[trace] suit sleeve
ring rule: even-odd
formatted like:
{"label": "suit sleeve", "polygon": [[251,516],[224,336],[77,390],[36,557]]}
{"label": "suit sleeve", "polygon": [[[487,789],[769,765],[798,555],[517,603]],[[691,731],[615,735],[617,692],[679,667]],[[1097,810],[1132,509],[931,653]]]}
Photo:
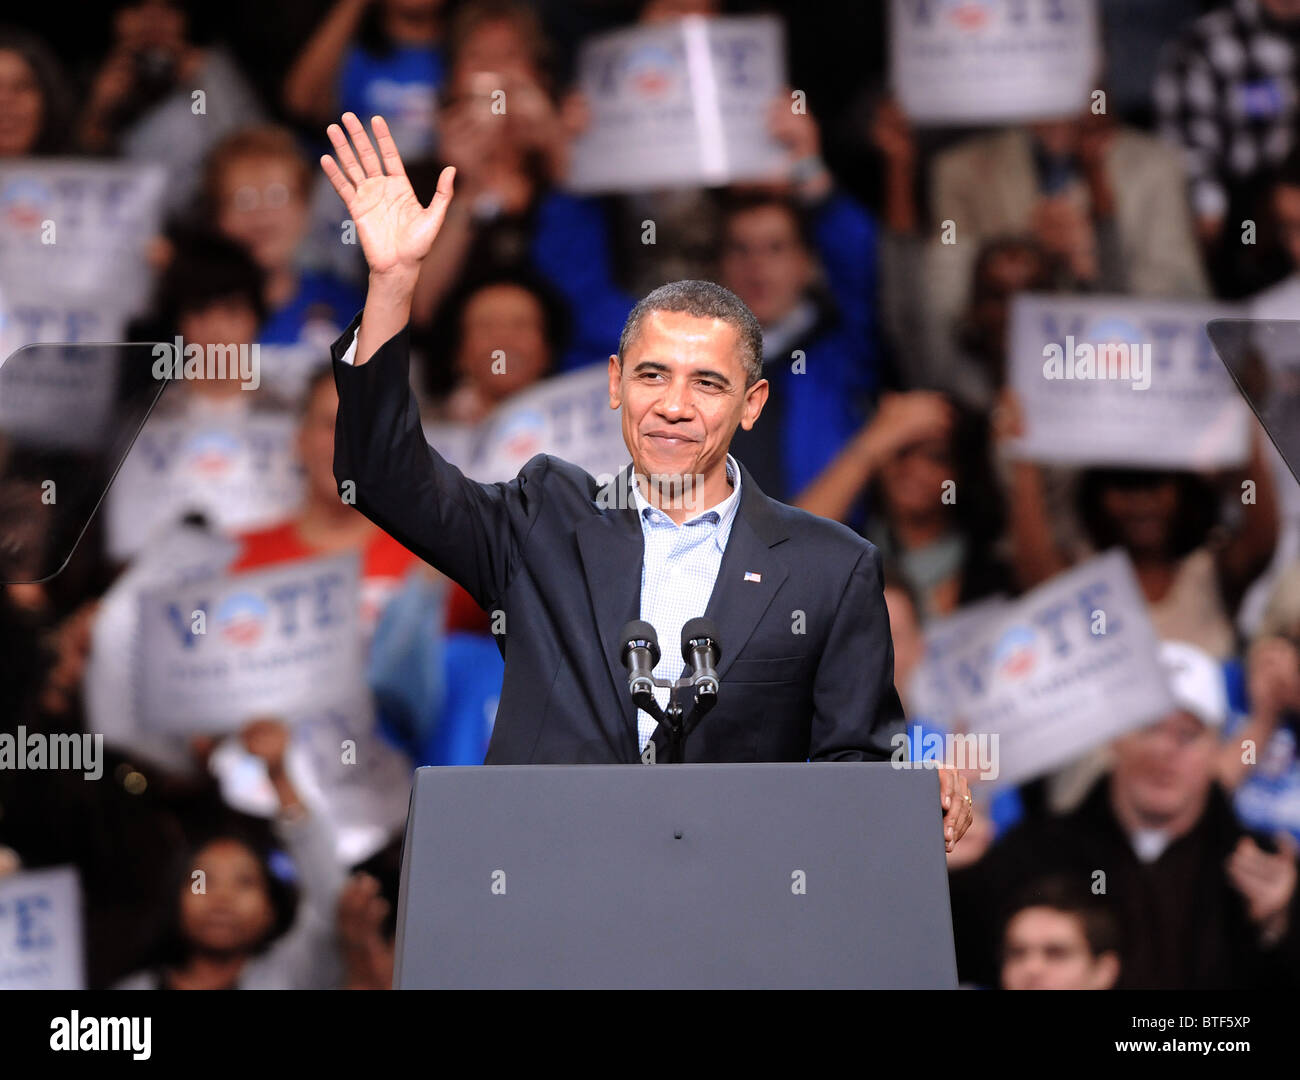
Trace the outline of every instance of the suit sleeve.
{"label": "suit sleeve", "polygon": [[409,326],[388,341],[364,365],[352,366],[343,360],[360,320],[359,315],[331,348],[339,403],[335,432],[334,473],[342,498],[351,499],[362,513],[405,547],[461,585],[485,610],[493,606],[507,587],[524,541],[538,515],[549,459],[540,454],[527,462],[513,481],[486,485],[470,480],[426,443],[418,408],[409,384]]}
{"label": "suit sleeve", "polygon": [[811,761],[877,761],[891,758],[894,736],[904,733],[904,714],[893,680],[893,651],[879,553],[869,546],[856,562],[833,618],[831,629],[816,673],[813,691],[814,710],[809,752]]}

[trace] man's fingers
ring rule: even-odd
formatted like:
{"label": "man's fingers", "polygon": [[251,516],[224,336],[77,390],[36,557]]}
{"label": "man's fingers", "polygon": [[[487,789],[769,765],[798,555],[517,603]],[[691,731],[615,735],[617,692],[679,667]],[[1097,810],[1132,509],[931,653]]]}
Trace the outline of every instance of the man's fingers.
{"label": "man's fingers", "polygon": [[334,158],[329,155],[322,155],[320,163],[324,172],[334,188],[350,211],[352,197],[355,192],[355,188],[343,173]]}
{"label": "man's fingers", "polygon": [[440,229],[454,192],[455,167],[450,165],[443,168],[440,174],[434,196],[424,213],[433,223],[435,231]]}
{"label": "man's fingers", "polygon": [[351,139],[367,178],[383,176],[383,169],[373,144],[363,125],[354,113],[348,112],[343,115],[343,124]]}
{"label": "man's fingers", "polygon": [[391,176],[405,176],[405,170],[399,153],[386,121],[382,116],[377,115],[372,118],[371,124],[385,171]]}
{"label": "man's fingers", "polygon": [[960,839],[968,831],[973,824],[974,819],[973,806],[966,804],[963,821],[956,838]]}
{"label": "man's fingers", "polygon": [[332,124],[327,127],[327,134],[336,153],[343,172],[354,186],[359,186],[365,178],[365,174],[358,162],[346,135],[342,127],[337,124]]}

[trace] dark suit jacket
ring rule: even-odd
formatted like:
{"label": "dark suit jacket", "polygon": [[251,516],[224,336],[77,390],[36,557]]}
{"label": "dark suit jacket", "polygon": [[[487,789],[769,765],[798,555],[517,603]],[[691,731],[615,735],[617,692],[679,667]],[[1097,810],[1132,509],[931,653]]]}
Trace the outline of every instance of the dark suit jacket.
{"label": "dark suit jacket", "polygon": [[[629,488],[631,465],[603,489],[588,472],[549,455],[537,455],[509,482],[483,484],[471,481],[426,444],[408,378],[408,330],[391,339],[365,364],[354,368],[338,359],[352,341],[356,320],[332,347],[339,400],[333,469],[342,494],[395,539],[465,588],[485,610],[504,612],[506,632],[497,638],[505,660],[504,683],[486,763],[637,763],[636,707],[629,696],[618,636],[625,622],[639,617],[643,537]],[[845,526],[775,502],[763,494],[743,467],[741,501],[706,612],[717,626],[722,650],[718,702],[687,738],[683,761],[886,760],[904,717],[893,683],[893,653],[877,550]],[[680,648],[680,642],[661,641],[663,650]]]}

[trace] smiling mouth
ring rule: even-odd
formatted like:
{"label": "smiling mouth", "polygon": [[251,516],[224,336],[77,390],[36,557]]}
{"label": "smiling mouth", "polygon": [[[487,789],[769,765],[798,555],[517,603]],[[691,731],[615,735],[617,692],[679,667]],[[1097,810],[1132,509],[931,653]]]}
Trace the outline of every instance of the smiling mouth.
{"label": "smiling mouth", "polygon": [[674,435],[665,433],[650,433],[646,438],[673,446],[677,446],[684,445],[695,442],[696,440],[683,436]]}

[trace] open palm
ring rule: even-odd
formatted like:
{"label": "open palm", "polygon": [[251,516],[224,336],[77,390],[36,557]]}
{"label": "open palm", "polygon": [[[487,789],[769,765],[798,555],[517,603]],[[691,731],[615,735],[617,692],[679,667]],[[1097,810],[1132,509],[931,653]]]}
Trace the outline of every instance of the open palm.
{"label": "open palm", "polygon": [[325,154],[321,159],[322,168],[346,206],[372,274],[415,273],[430,250],[442,224],[453,192],[454,167],[446,167],[439,177],[436,194],[427,208],[421,206],[411,187],[390,130],[382,117],[373,117],[372,126],[378,146],[378,153],[356,115],[350,112],[342,115],[343,127],[333,124],[326,130],[339,160]]}

